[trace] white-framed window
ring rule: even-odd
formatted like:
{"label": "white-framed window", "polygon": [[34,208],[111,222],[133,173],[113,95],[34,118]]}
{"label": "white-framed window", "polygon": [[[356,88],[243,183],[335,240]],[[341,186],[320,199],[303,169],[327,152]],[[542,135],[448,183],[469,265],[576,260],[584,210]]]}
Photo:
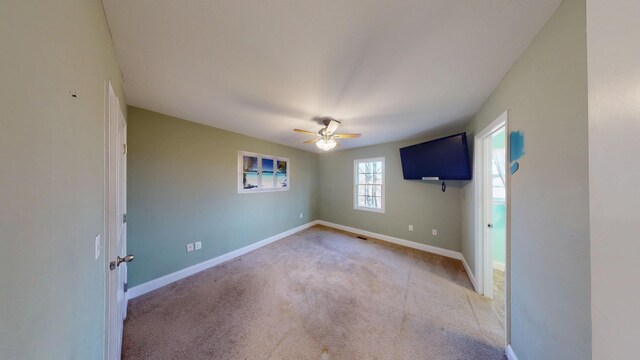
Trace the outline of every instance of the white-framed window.
{"label": "white-framed window", "polygon": [[245,193],[268,192],[273,191],[288,191],[290,187],[290,162],[288,158],[279,157],[242,151],[238,151],[238,193],[242,194]]}
{"label": "white-framed window", "polygon": [[385,178],[385,157],[378,157],[380,158],[362,159],[354,160],[354,209],[381,213],[385,213],[385,190],[384,186]]}

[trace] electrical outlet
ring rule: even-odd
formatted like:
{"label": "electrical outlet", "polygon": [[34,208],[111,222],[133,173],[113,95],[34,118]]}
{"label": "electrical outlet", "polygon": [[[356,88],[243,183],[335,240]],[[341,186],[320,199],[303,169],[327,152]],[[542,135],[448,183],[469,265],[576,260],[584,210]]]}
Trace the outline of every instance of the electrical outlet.
{"label": "electrical outlet", "polygon": [[98,233],[95,237],[94,241],[95,251],[95,257],[96,261],[99,257],[101,252],[101,235],[99,234]]}
{"label": "electrical outlet", "polygon": [[300,219],[303,219],[303,213],[300,213],[299,215]]}
{"label": "electrical outlet", "polygon": [[195,250],[199,250],[202,249],[202,242],[200,241],[196,242],[195,243]]}
{"label": "electrical outlet", "polygon": [[190,243],[186,245],[187,251],[187,252],[191,252],[194,251],[194,244],[192,243]]}
{"label": "electrical outlet", "polygon": [[413,231],[414,230],[413,225],[408,225],[408,229],[409,231]]}
{"label": "electrical outlet", "polygon": [[433,236],[437,236],[438,234],[438,233],[437,229],[432,229],[432,234]]}

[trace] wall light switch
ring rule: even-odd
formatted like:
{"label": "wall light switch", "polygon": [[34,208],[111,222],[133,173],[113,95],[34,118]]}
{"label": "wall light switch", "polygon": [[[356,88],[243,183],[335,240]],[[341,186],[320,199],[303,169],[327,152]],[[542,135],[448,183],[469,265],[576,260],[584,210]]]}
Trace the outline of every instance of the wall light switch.
{"label": "wall light switch", "polygon": [[432,229],[432,234],[433,236],[437,236],[438,234],[438,233],[437,229]]}
{"label": "wall light switch", "polygon": [[200,241],[196,242],[195,243],[195,250],[200,250],[202,247],[202,242]]}
{"label": "wall light switch", "polygon": [[99,257],[101,252],[101,235],[99,234],[98,233],[95,237],[94,243],[95,249],[95,257],[96,261]]}
{"label": "wall light switch", "polygon": [[190,243],[186,245],[187,251],[187,252],[191,252],[194,251],[194,244],[192,243]]}
{"label": "wall light switch", "polygon": [[300,213],[299,215],[300,219],[303,219],[303,213]]}
{"label": "wall light switch", "polygon": [[409,231],[413,231],[414,229],[413,230],[413,225],[408,225],[408,229]]}

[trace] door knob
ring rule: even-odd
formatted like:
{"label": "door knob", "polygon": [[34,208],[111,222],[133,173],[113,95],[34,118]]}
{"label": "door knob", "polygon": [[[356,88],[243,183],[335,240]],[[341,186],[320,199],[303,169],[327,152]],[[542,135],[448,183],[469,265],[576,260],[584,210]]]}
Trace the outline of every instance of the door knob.
{"label": "door knob", "polygon": [[134,260],[134,255],[126,255],[126,256],[122,258],[119,255],[117,258],[117,262],[116,266],[118,266],[123,262],[128,263]]}
{"label": "door knob", "polygon": [[109,269],[112,270],[114,270],[123,262],[127,263],[132,261],[133,259],[134,261],[134,256],[132,255],[128,255],[124,257],[123,258],[119,256],[118,256],[116,261],[111,261],[109,265]]}

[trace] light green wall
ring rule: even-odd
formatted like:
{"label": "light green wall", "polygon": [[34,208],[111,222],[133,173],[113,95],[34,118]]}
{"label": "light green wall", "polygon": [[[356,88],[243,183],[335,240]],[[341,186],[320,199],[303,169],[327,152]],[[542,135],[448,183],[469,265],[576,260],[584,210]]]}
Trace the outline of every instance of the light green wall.
{"label": "light green wall", "polygon": [[[317,219],[318,154],[308,152],[129,106],[128,136],[128,251],[136,256],[135,261],[129,264],[129,285],[134,286],[229,252]],[[237,151],[246,151],[290,158],[290,191],[246,194],[237,194]],[[203,250],[186,253],[186,244],[202,240]],[[303,220],[298,216],[303,212]]]}
{"label": "light green wall", "polygon": [[587,0],[587,16],[589,119],[590,220],[593,359],[599,360],[618,359],[633,359],[638,357],[638,341],[640,337],[640,288],[638,284],[638,256],[640,249],[638,230],[640,223],[640,191],[638,191],[640,142],[638,138],[640,134],[640,23],[638,19],[640,4],[639,0],[617,0],[613,1]]}
{"label": "light green wall", "polygon": [[[121,100],[121,77],[101,2],[97,0],[69,0],[45,1],[3,0],[0,4],[0,65],[2,81],[0,88],[0,267],[0,357],[4,359],[103,359],[105,256],[94,261],[94,236],[104,232],[103,208],[104,188],[104,119],[105,79],[110,78]],[[77,98],[71,98],[70,91],[77,93]]]}
{"label": "light green wall", "polygon": [[[449,181],[446,193],[441,192],[441,182],[408,181],[403,179],[399,148],[439,137],[433,135],[432,138],[382,144],[320,154],[320,178],[319,191],[320,219],[330,222],[451,250],[460,251],[461,195],[460,183]],[[354,159],[385,157],[386,174],[385,179],[385,213],[381,214],[353,209],[353,189]],[[438,236],[433,236],[431,232],[434,228],[438,230]],[[413,233],[408,230],[409,224],[414,226]],[[448,135],[456,131],[451,131],[437,135]]]}
{"label": "light green wall", "polygon": [[[526,153],[520,161],[520,169],[511,178],[511,231],[510,235],[511,269],[511,344],[520,360],[539,359],[591,359],[590,274],[587,117],[586,19],[585,0],[565,0],[466,127],[471,138],[503,112],[509,109],[509,128],[524,133]],[[479,265],[474,263],[474,237],[473,182],[464,188],[463,217],[463,253],[473,270]]]}

